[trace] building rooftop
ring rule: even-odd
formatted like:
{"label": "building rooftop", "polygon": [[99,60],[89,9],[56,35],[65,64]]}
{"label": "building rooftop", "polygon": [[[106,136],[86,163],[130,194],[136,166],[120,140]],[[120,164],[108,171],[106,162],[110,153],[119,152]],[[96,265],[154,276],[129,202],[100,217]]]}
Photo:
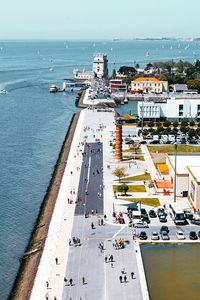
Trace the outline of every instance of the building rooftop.
{"label": "building rooftop", "polygon": [[156,78],[152,77],[140,77],[132,81],[137,82],[141,82],[145,81],[154,82],[158,82],[160,81]]}
{"label": "building rooftop", "polygon": [[[177,154],[177,167],[176,165],[177,174],[188,174],[188,167],[190,168],[194,168],[197,166],[199,169],[199,175],[200,173],[200,154]],[[168,155],[170,163],[172,166],[174,170],[175,168],[175,156],[174,154],[170,154]],[[199,177],[200,179],[200,174]]]}

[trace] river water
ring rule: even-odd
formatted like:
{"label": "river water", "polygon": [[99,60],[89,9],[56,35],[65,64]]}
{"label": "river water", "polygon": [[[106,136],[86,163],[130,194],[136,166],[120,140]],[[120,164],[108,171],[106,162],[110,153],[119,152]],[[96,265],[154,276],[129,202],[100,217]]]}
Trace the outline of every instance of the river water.
{"label": "river water", "polygon": [[200,300],[200,263],[199,259],[200,255],[200,244],[179,244],[163,245],[142,245],[141,248],[145,271],[151,300]]}
{"label": "river water", "polygon": [[[70,78],[74,68],[84,69],[91,69],[92,55],[96,52],[107,52],[110,72],[121,65],[132,65],[137,62],[143,65],[150,61],[173,59],[186,59],[191,61],[200,56],[200,44],[196,42],[160,41],[81,41],[0,41],[0,89],[6,89],[9,94],[0,94],[0,222],[0,254],[1,258],[0,277],[0,299],[6,299],[9,294],[19,267],[18,257],[24,253],[29,238],[58,156],[63,141],[73,113],[79,110],[75,106],[76,93],[66,93],[50,94],[47,89],[54,83],[61,87],[63,78]],[[134,102],[120,107],[119,111],[124,113],[128,112],[137,113]],[[148,51],[150,57],[145,57]]]}

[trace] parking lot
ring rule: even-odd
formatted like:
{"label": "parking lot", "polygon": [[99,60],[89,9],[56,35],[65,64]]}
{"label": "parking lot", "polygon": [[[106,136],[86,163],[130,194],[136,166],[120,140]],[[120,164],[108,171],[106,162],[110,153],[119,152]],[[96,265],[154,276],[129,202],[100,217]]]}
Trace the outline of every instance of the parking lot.
{"label": "parking lot", "polygon": [[[190,232],[192,231],[196,232],[197,236],[197,239],[193,239],[200,242],[200,225],[197,225],[191,224],[191,221],[187,219],[186,222],[188,223],[185,225],[176,225],[170,215],[169,209],[165,209],[165,214],[167,214],[165,219],[161,221],[160,220],[157,213],[157,209],[154,209],[155,213],[156,213],[156,217],[153,218],[149,217],[149,211],[153,209],[145,208],[147,214],[146,217],[148,221],[149,222],[141,221],[146,219],[144,218],[134,220],[134,218],[131,218],[131,224],[129,224],[129,226],[132,230],[132,234],[134,239],[142,240],[143,239],[149,241],[156,241],[157,239],[152,238],[152,234],[156,232],[158,235],[158,241],[167,240],[162,238],[161,231],[162,226],[167,226],[169,231],[168,235],[169,237],[168,241],[193,241],[190,237]],[[146,232],[146,238],[140,236],[141,231],[142,232]],[[184,236],[177,236],[177,232],[182,232]],[[148,226],[148,228],[145,227]]]}

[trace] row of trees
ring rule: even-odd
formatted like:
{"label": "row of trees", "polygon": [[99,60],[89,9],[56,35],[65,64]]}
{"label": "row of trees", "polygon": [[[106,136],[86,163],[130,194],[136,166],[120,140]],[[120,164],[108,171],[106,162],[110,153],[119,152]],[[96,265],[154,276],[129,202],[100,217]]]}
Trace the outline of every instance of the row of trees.
{"label": "row of trees", "polygon": [[200,128],[198,128],[196,129],[183,126],[182,125],[179,129],[177,128],[171,128],[169,127],[165,128],[161,126],[160,126],[156,129],[152,128],[146,129],[143,130],[143,135],[144,137],[150,134],[153,135],[169,135],[169,134],[177,136],[175,135],[177,135],[179,131],[184,134],[187,134],[189,138],[194,138],[192,137],[199,138],[200,134]]}
{"label": "row of trees", "polygon": [[[148,63],[145,68],[145,70],[149,70],[151,68],[155,68],[156,71],[154,75],[160,80],[168,81],[169,85],[179,83],[187,84],[189,89],[196,89],[200,93],[200,60],[196,60],[194,64],[186,61],[181,60],[177,62],[170,60],[172,61],[160,62]],[[137,69],[140,67],[138,63],[134,67],[130,66],[121,66],[118,71],[120,73],[127,76],[124,80],[128,85],[130,82],[140,76],[144,76],[144,74],[138,74]],[[116,70],[113,70],[112,78],[116,78]]]}
{"label": "row of trees", "polygon": [[[147,123],[148,122],[143,122],[143,126],[147,126],[151,128],[155,126],[156,127],[161,127],[161,126],[165,128],[170,128],[168,127],[173,126],[175,128],[180,127],[178,126],[185,127],[189,127],[187,126],[194,127],[196,124],[200,129],[200,122],[197,123],[193,120],[188,121],[184,119],[179,123],[177,120],[172,121],[166,120],[162,122],[157,122],[151,121]],[[140,127],[142,126],[142,121],[138,121],[137,125]]]}

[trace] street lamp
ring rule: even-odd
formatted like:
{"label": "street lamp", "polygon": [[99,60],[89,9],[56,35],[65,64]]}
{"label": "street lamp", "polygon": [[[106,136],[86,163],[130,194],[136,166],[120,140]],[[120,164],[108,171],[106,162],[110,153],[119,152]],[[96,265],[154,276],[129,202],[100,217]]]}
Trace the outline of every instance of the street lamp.
{"label": "street lamp", "polygon": [[144,112],[144,97],[142,94],[142,121],[141,125],[142,129],[142,138],[143,136],[143,132],[144,122],[143,118],[144,120],[144,114],[143,116]]}
{"label": "street lamp", "polygon": [[174,145],[175,151],[175,168],[174,183],[174,203],[176,203],[176,182],[177,184],[176,179],[177,165],[177,144],[175,141]]}

